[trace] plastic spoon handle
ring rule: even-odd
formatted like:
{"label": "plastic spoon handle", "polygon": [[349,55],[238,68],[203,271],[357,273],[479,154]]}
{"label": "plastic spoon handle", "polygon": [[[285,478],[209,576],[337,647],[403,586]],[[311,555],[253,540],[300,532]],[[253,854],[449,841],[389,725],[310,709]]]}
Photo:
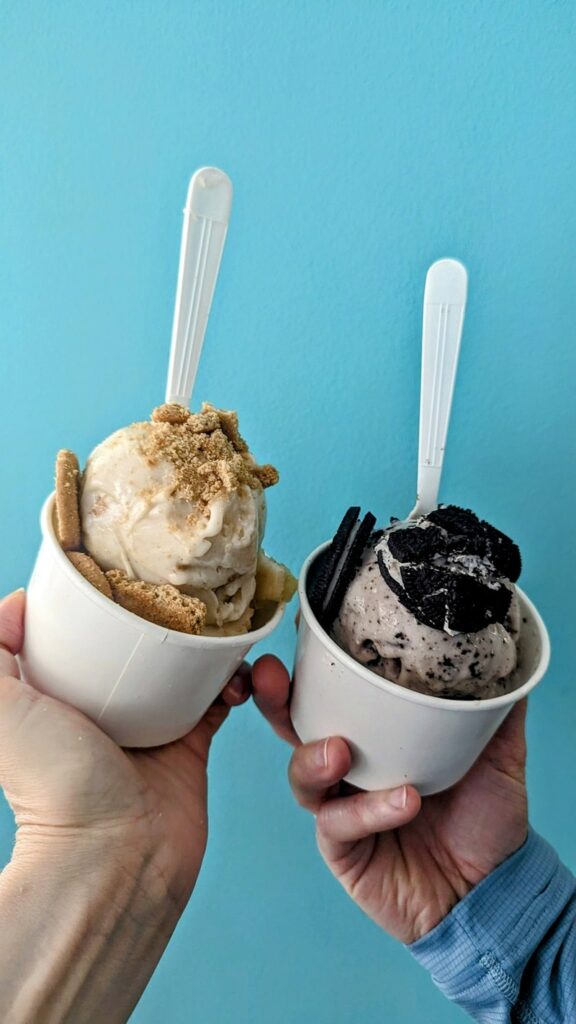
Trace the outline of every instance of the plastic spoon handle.
{"label": "plastic spoon handle", "polygon": [[467,295],[467,273],[465,267],[456,260],[446,259],[435,262],[430,268],[426,278],[424,299],[418,472],[416,505],[409,518],[426,514],[436,507],[440,483],[460,347]]}
{"label": "plastic spoon handle", "polygon": [[166,394],[166,402],[189,406],[202,348],[208,318],[223,251],[232,202],[232,185],[227,175],[218,168],[200,168],[191,178],[184,213],[184,218]]}

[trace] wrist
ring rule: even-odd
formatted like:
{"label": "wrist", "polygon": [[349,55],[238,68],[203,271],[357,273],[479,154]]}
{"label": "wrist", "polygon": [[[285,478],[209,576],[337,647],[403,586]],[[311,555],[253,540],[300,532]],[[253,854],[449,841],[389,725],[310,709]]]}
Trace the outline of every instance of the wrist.
{"label": "wrist", "polygon": [[119,877],[131,877],[142,882],[138,893],[153,904],[168,900],[181,913],[194,887],[205,849],[206,836],[195,836],[197,848],[188,849],[188,856],[182,856],[182,847],[167,842],[161,829],[152,825],[147,816],[129,821],[83,826],[52,826],[27,823],[18,826],[11,864],[18,871],[43,865],[42,870],[59,878],[63,871],[88,877],[100,866]]}
{"label": "wrist", "polygon": [[170,862],[162,849],[138,844],[134,834],[121,829],[98,834],[88,831],[78,834],[37,835],[29,830],[19,834],[13,859],[0,876],[0,920],[11,922],[9,938],[0,939],[0,974],[4,981],[0,997],[0,1018],[8,1024],[60,1024],[64,1022],[94,1022],[105,1019],[110,1024],[127,1020],[154,969],[172,933],[189,895],[170,871]]}

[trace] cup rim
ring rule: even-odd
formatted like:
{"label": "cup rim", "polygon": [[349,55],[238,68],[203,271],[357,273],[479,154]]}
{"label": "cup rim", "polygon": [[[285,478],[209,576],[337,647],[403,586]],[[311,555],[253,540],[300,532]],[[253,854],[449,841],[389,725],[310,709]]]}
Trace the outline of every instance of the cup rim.
{"label": "cup rim", "polygon": [[482,710],[498,709],[516,703],[529,693],[540,681],[547,671],[550,660],[550,642],[548,632],[541,616],[532,602],[520,587],[515,587],[523,605],[523,610],[530,618],[537,631],[540,642],[540,654],[534,670],[527,681],[513,691],[492,698],[468,700],[435,696],[420,693],[401,686],[378,675],[358,662],[332,639],[319,623],[309,603],[306,588],[307,576],[313,562],[332,542],[327,540],[311,552],[303,564],[298,581],[298,592],[303,618],[316,637],[330,654],[365,682],[398,698],[430,708],[470,713]]}
{"label": "cup rim", "polygon": [[59,544],[54,530],[53,513],[55,502],[55,491],[46,498],[41,510],[40,521],[42,537],[50,546],[62,569],[68,577],[87,597],[98,605],[110,616],[137,626],[141,632],[155,638],[159,643],[169,641],[185,646],[206,648],[241,647],[255,644],[269,635],[281,621],[285,608],[285,603],[279,603],[270,619],[262,626],[255,630],[246,633],[227,636],[212,636],[188,634],[160,626],[141,617],[117,604],[102,594],[83,577],[74,567]]}

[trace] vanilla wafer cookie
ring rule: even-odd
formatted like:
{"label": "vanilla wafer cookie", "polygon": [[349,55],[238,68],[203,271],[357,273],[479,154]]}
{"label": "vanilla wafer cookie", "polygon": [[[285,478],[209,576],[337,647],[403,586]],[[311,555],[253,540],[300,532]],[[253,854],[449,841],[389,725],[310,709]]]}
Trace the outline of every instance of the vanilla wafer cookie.
{"label": "vanilla wafer cookie", "polygon": [[105,575],[111,587],[115,601],[123,607],[144,619],[166,628],[190,634],[201,635],[206,615],[206,605],[196,598],[183,594],[176,588],[169,584],[157,585],[130,579],[120,570],[109,570]]}
{"label": "vanilla wafer cookie", "polygon": [[94,560],[88,555],[84,553],[75,551],[70,551],[66,553],[71,563],[84,578],[101,593],[112,601],[113,597],[112,588],[104,573]]}
{"label": "vanilla wafer cookie", "polygon": [[76,455],[71,451],[64,449],[58,452],[56,463],[55,485],[56,491],[56,526],[58,539],[62,548],[66,551],[77,550],[82,546],[79,501],[80,469]]}

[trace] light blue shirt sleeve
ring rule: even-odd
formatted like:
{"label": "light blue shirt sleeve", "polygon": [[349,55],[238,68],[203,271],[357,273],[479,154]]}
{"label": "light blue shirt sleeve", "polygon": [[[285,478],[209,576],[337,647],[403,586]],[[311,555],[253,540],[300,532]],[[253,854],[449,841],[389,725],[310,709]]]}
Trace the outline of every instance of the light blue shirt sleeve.
{"label": "light blue shirt sleeve", "polygon": [[429,933],[408,948],[416,958],[430,973],[435,983],[448,998],[457,1003],[475,1020],[485,1024],[576,1024],[576,879],[560,861],[553,849],[531,829],[525,844],[477,886]]}

